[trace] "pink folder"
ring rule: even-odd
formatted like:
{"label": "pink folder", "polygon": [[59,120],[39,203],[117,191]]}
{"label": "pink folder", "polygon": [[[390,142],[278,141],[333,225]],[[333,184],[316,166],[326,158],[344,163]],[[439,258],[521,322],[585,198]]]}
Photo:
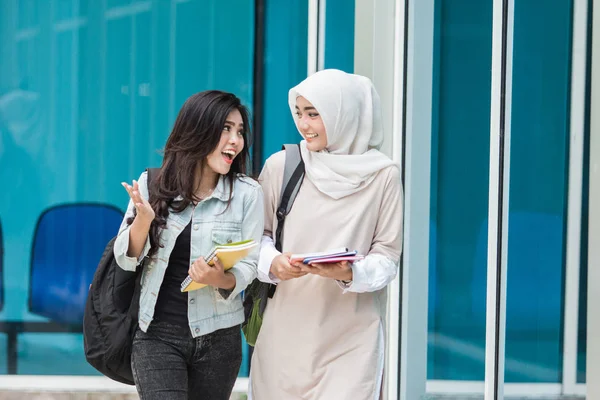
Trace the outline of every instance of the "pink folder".
{"label": "pink folder", "polygon": [[332,257],[320,259],[317,259],[308,263],[310,265],[314,263],[322,264],[331,263],[335,263],[339,262],[346,261],[352,262],[357,261],[364,259],[364,256],[360,256],[359,255],[355,256],[350,256]]}

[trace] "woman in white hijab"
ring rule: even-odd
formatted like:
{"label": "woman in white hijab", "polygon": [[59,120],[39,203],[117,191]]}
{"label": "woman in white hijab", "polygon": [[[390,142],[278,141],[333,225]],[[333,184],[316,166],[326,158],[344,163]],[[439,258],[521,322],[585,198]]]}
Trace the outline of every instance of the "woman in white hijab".
{"label": "woman in white hijab", "polygon": [[[369,79],[337,70],[324,70],[314,74],[289,91],[290,108],[302,136],[301,151],[305,163],[306,175],[284,227],[283,254],[274,249],[273,238],[277,221],[275,214],[279,200],[286,152],[276,153],[267,160],[260,178],[265,198],[265,229],[259,262],[259,280],[278,284],[275,296],[268,301],[251,363],[250,394],[254,400],[353,400],[380,399],[383,374],[386,294],[385,288],[395,277],[401,252],[402,214],[402,191],[398,166],[378,150],[383,142],[382,120],[379,97]],[[305,265],[290,261],[290,254],[317,252],[341,247],[355,249],[366,258],[352,263]]]}

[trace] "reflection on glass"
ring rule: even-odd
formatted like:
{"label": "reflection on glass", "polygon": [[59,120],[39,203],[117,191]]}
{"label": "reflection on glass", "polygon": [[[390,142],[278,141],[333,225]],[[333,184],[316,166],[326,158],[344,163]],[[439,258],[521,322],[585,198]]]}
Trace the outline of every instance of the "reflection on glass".
{"label": "reflection on glass", "polygon": [[562,316],[564,300],[564,262],[566,247],[566,220],[570,106],[569,102],[572,16],[571,2],[552,0],[541,7],[534,2],[515,2],[514,50],[513,55],[513,96],[511,130],[511,164],[506,342],[506,365],[505,378],[507,382],[560,382],[562,378]]}
{"label": "reflection on glass", "polygon": [[435,14],[434,91],[434,112],[432,146],[430,281],[429,341],[428,352],[428,378],[451,380],[484,380],[485,329],[485,261],[482,265],[480,255],[487,252],[488,176],[489,160],[490,90],[492,19],[492,1],[436,1]]}

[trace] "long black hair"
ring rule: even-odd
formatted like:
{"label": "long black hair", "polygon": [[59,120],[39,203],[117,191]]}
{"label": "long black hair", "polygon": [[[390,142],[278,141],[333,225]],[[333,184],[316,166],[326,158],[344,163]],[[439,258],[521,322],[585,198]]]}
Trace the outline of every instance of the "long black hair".
{"label": "long black hair", "polygon": [[[213,90],[194,94],[186,100],[179,113],[165,145],[162,165],[160,170],[148,185],[150,196],[149,202],[155,213],[155,218],[151,225],[149,233],[151,249],[148,256],[155,254],[161,245],[159,241],[161,230],[165,228],[170,206],[174,212],[181,212],[191,204],[201,200],[194,195],[197,189],[196,172],[199,165],[209,168],[203,161],[218,147],[228,114],[236,109],[240,112],[244,126],[243,130],[244,146],[233,162],[227,176],[230,187],[229,207],[234,180],[237,174],[245,174],[249,155],[249,145],[248,140],[250,127],[248,110],[234,94]],[[179,196],[183,197],[181,201],[173,201]],[[135,216],[127,222],[132,223]]]}

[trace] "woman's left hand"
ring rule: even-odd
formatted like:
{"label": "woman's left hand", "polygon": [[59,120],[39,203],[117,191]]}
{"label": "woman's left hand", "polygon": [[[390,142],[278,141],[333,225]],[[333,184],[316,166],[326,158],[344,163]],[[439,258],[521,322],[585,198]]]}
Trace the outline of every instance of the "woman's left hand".
{"label": "woman's left hand", "polygon": [[212,266],[207,264],[203,257],[200,257],[193,263],[189,269],[188,273],[195,282],[204,284],[218,288],[229,290],[234,288],[236,281],[234,275],[225,272],[222,265],[216,257]]}
{"label": "woman's left hand", "polygon": [[343,261],[338,263],[328,263],[320,264],[316,263],[308,264],[299,264],[302,270],[308,273],[318,275],[325,278],[329,278],[342,281],[351,281],[353,276],[352,271],[351,264],[346,261]]}

